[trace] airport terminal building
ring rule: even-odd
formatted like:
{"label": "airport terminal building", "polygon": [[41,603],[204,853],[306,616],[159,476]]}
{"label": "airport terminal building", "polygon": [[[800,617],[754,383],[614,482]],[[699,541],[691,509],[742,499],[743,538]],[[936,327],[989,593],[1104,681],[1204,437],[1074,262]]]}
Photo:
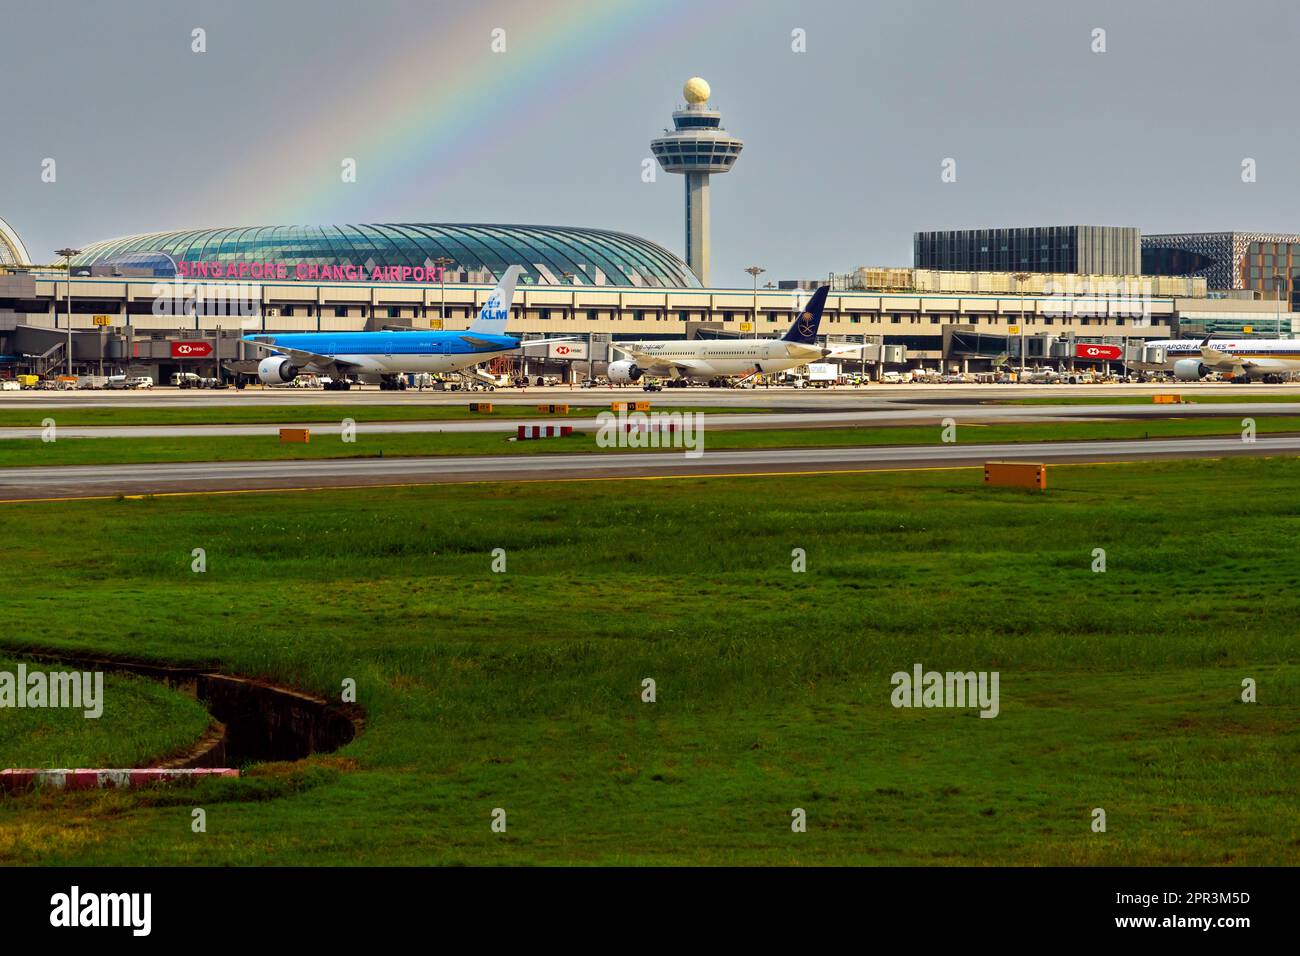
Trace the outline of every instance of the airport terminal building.
{"label": "airport terminal building", "polygon": [[[508,264],[524,265],[508,331],[532,337],[578,337],[570,356],[585,361],[581,372],[600,372],[611,342],[706,336],[780,336],[794,319],[806,293],[794,289],[704,289],[684,260],[653,242],[623,232],[575,227],[415,223],[322,227],[272,226],[156,233],[94,243],[71,259],[71,279],[61,268],[25,266],[17,237],[5,244],[10,260],[0,268],[0,374],[100,369],[152,375],[158,382],[181,370],[212,374],[215,362],[232,363],[247,358],[239,336],[262,331],[353,331],[392,328],[466,328]],[[829,340],[897,346],[879,358],[903,366],[980,371],[1018,351],[1021,331],[1035,340],[1025,348],[1033,359],[1074,358],[1074,342],[1139,342],[1174,335],[1181,315],[1205,301],[1194,285],[1079,281],[1046,283],[1047,272],[1015,278],[990,273],[965,284],[923,282],[917,270],[896,270],[910,277],[887,288],[837,287],[828,300],[820,332]],[[1234,302],[1229,307],[1248,310],[1264,303]],[[548,371],[563,373],[570,367],[557,361]]]}
{"label": "airport terminal building", "polygon": [[1206,278],[1210,289],[1227,293],[1243,292],[1287,302],[1291,311],[1300,308],[1300,235],[1285,233],[1215,232],[1148,235],[1142,236],[1142,268],[1145,274],[1198,276]]}
{"label": "airport terminal building", "polygon": [[1136,276],[1142,274],[1140,231],[1135,227],[1068,225],[926,231],[914,233],[914,264],[915,268],[951,271],[977,271]]}

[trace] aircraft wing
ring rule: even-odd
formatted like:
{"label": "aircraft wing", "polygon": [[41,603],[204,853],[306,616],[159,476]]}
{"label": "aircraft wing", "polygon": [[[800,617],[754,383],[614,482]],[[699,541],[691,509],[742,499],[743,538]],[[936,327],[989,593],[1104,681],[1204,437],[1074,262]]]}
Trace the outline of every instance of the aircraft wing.
{"label": "aircraft wing", "polygon": [[[457,337],[475,348],[484,351],[500,351],[503,347],[498,343],[483,339],[470,334],[462,334]],[[578,337],[565,337],[528,341],[515,346],[521,350],[543,345],[566,342],[579,341]]]}
{"label": "aircraft wing", "polygon": [[1212,367],[1227,368],[1239,367],[1243,369],[1248,369],[1255,366],[1255,362],[1210,347],[1202,343],[1201,352],[1201,359],[1203,363]]}
{"label": "aircraft wing", "polygon": [[868,348],[875,348],[875,344],[860,344],[862,345],[839,346],[834,347],[824,350],[824,358],[830,358],[859,354]]}
{"label": "aircraft wing", "polygon": [[713,374],[706,362],[688,359],[676,359],[668,362],[660,361],[653,361],[648,364],[641,366],[645,373],[658,377],[675,377],[674,373],[680,376],[703,376]]}
{"label": "aircraft wing", "polygon": [[525,349],[543,345],[547,345],[566,342],[579,341],[582,339],[576,337],[566,337],[562,338],[555,338],[531,340],[520,344],[518,348]]}
{"label": "aircraft wing", "polygon": [[341,369],[351,367],[356,364],[331,356],[327,356],[307,351],[289,348],[259,341],[248,340],[250,344],[284,355],[294,360],[300,367],[311,366],[324,370],[333,366]]}
{"label": "aircraft wing", "polygon": [[644,373],[656,377],[672,377],[676,375],[686,376],[690,375],[703,376],[712,374],[707,363],[703,360],[681,359],[664,360],[654,355],[645,353],[636,346],[623,346],[610,342],[610,348],[629,357],[641,368]]}
{"label": "aircraft wing", "polygon": [[457,336],[463,341],[476,348],[485,351],[498,350],[502,347],[499,344],[467,334]]}

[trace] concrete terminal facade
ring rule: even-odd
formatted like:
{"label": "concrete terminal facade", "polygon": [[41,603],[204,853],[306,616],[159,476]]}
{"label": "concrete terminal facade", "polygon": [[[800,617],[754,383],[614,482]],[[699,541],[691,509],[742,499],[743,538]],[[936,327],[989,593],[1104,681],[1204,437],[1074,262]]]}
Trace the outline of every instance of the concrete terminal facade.
{"label": "concrete terminal facade", "polygon": [[[577,337],[584,347],[570,350],[583,372],[601,372],[612,342],[706,336],[780,336],[799,312],[807,290],[702,288],[688,265],[665,248],[625,233],[580,228],[416,223],[330,227],[253,227],[152,234],[94,243],[71,261],[72,276],[55,267],[0,265],[0,372],[148,374],[161,383],[180,370],[214,375],[216,362],[233,363],[250,358],[239,337],[255,331],[355,331],[394,328],[467,328],[507,263],[525,265],[508,331],[531,337]],[[860,270],[835,282],[820,329],[824,339],[885,345],[881,360],[931,369],[982,371],[1019,354],[1022,335],[1030,364],[1077,358],[1069,343],[1122,343],[1172,337],[1184,322],[1236,321],[1239,328],[1282,329],[1275,302],[1205,299],[1204,280],[1027,273],[960,273],[901,270]],[[16,237],[5,245],[12,259],[26,257]],[[547,371],[577,371],[558,360]]]}
{"label": "concrete terminal facade", "polygon": [[[243,358],[237,337],[256,331],[352,331],[387,328],[466,328],[492,289],[489,283],[260,282],[172,280],[146,277],[72,277],[73,365],[92,371],[101,359],[114,369],[129,365],[162,381],[172,371],[196,367],[194,361],[172,358],[171,342],[211,341],[225,362]],[[906,345],[908,365],[936,368],[945,361],[976,370],[987,366],[992,354],[958,354],[951,349],[954,330],[1005,338],[1019,333],[1094,341],[1171,337],[1190,304],[1206,301],[1152,296],[1070,296],[1025,294],[835,291],[828,299],[821,330],[830,340]],[[531,285],[518,288],[508,331],[529,336],[578,336],[591,344],[590,361],[605,362],[608,342],[718,335],[780,336],[789,327],[806,292],[718,289]],[[66,365],[68,278],[54,270],[20,271],[0,270],[0,353],[44,361],[50,371]],[[1224,302],[1222,306],[1237,309],[1272,303]]]}

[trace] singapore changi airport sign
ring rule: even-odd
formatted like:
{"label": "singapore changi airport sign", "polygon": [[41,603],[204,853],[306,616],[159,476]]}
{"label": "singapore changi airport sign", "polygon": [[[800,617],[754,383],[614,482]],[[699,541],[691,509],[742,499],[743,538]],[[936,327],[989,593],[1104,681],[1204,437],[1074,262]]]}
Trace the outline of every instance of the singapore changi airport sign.
{"label": "singapore changi airport sign", "polygon": [[177,277],[184,279],[249,279],[323,281],[392,282],[439,282],[443,280],[444,269],[439,266],[414,266],[323,265],[312,263],[297,263],[292,268],[286,263],[237,260],[213,262],[182,260],[177,262]]}

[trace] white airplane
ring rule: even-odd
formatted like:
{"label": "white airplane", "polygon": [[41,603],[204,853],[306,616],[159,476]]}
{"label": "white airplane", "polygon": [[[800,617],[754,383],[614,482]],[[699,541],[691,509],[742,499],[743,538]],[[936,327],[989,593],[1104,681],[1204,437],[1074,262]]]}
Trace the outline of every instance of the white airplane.
{"label": "white airplane", "polygon": [[244,340],[275,354],[260,361],[257,372],[263,384],[276,385],[292,382],[302,371],[327,376],[339,387],[348,388],[352,378],[396,383],[398,374],[459,371],[516,351],[573,339],[538,340],[525,343],[505,331],[521,266],[510,265],[474,321],[466,331],[410,330],[367,332],[325,332],[246,335]]}
{"label": "white airplane", "polygon": [[1249,339],[1212,341],[1210,336],[1201,341],[1187,339],[1154,341],[1147,344],[1164,348],[1167,361],[1172,359],[1172,368],[1177,381],[1199,381],[1211,372],[1231,373],[1234,381],[1247,382],[1258,379],[1268,382],[1280,382],[1293,373],[1300,372],[1300,339]]}
{"label": "white airplane", "polygon": [[785,335],[779,339],[668,340],[659,342],[612,344],[612,348],[627,355],[629,359],[610,363],[607,372],[608,381],[615,384],[635,383],[646,375],[667,379],[669,385],[684,386],[692,378],[716,380],[761,374],[772,374],[814,362],[861,352],[865,346],[823,347],[817,343],[817,332],[830,286],[822,286],[816,290]]}

